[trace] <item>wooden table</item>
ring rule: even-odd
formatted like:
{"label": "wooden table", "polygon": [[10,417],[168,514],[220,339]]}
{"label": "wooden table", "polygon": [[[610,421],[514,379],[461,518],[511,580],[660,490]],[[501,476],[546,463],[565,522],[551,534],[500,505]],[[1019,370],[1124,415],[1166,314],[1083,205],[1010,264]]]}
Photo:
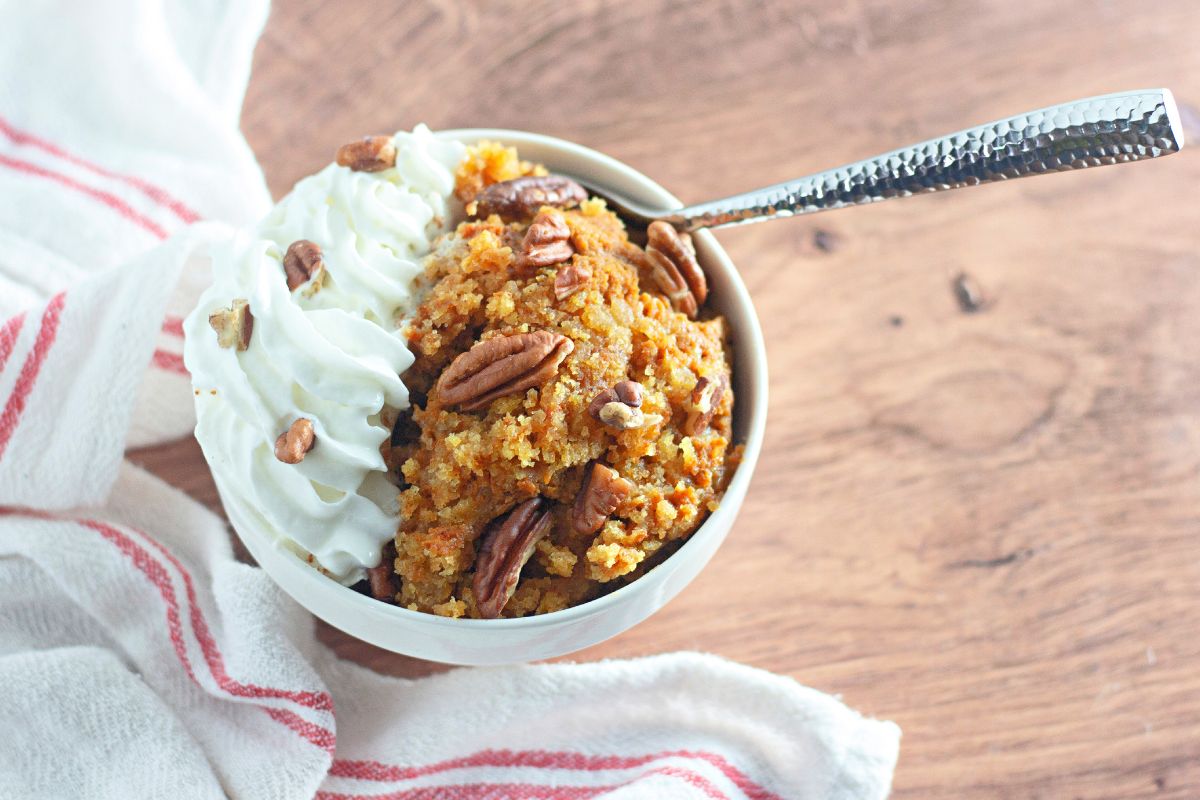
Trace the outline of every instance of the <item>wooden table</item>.
{"label": "wooden table", "polygon": [[[1187,153],[1163,161],[1024,181],[719,233],[756,299],[768,343],[772,377],[768,443],[738,525],[714,563],[662,613],[621,637],[577,655],[583,660],[698,648],[793,677],[904,728],[895,798],[1194,798],[1200,795],[1200,286],[1200,157]],[[255,59],[243,124],[276,195],[330,160],[335,146],[351,137],[415,125],[518,127],[578,140],[642,169],[689,202],[790,178],[951,130],[1043,105],[1107,91],[1168,85],[1184,103],[1200,101],[1200,6],[1192,0],[1153,3],[874,2],[740,3],[347,3],[278,1]],[[134,456],[210,505],[216,496],[195,444],[184,442]],[[417,676],[439,668],[380,651],[324,629],[322,636],[343,654],[385,672]],[[963,313],[950,287],[958,273],[969,274],[989,299],[978,313]]]}

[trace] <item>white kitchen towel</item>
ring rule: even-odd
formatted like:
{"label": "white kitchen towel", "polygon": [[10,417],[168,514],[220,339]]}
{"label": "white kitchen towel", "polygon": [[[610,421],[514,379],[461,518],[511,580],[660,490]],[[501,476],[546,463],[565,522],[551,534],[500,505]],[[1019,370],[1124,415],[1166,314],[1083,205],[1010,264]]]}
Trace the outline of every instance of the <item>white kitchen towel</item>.
{"label": "white kitchen towel", "polygon": [[[0,320],[32,307],[92,276],[113,282],[114,269],[140,257],[178,231],[204,218],[240,225],[258,219],[271,205],[257,162],[237,126],[253,48],[268,13],[266,0],[174,2],[159,0],[0,0],[0,265]],[[150,369],[138,369],[137,411],[127,437],[131,447],[185,435],[195,423],[191,403],[183,400],[191,387],[181,358],[182,321],[208,277],[200,271],[177,272],[186,249],[177,245],[173,254],[151,258],[165,274],[155,287],[129,287],[128,291],[166,294],[133,307],[143,319],[126,319],[131,324],[153,321],[158,327]],[[33,310],[0,335],[0,391],[9,395],[17,376],[23,376],[20,405],[41,406],[39,384],[62,383],[38,379],[39,374],[71,369],[51,345],[60,340],[54,316],[44,322]],[[90,302],[72,292],[61,302],[64,327]],[[42,344],[39,358],[26,362],[25,340],[7,344],[17,333]],[[99,476],[84,477],[88,489],[113,482],[115,462]],[[125,428],[101,422],[95,438],[126,437]],[[0,468],[0,502],[18,502],[6,485],[10,470]],[[0,422],[0,449],[16,428]],[[4,410],[6,419],[25,417],[19,410]],[[104,317],[105,309],[91,308],[86,315]],[[128,407],[136,396],[126,393],[121,400]],[[60,479],[72,483],[78,476],[66,472]],[[144,345],[140,334],[130,347]],[[130,419],[128,408],[117,419]]]}
{"label": "white kitchen towel", "polygon": [[7,2],[0,31],[0,485],[0,798],[114,797],[357,798],[883,798],[888,792],[900,735],[894,724],[865,719],[836,700],[783,678],[700,654],[672,654],[631,661],[459,670],[413,682],[384,677],[338,659],[315,639],[311,617],[277,589],[261,571],[234,559],[224,522],[180,493],[121,460],[125,447],[184,435],[192,425],[190,387],[179,356],[179,320],[205,282],[204,247],[264,211],[270,201],[259,170],[236,125],[252,49],[267,13],[264,1]]}

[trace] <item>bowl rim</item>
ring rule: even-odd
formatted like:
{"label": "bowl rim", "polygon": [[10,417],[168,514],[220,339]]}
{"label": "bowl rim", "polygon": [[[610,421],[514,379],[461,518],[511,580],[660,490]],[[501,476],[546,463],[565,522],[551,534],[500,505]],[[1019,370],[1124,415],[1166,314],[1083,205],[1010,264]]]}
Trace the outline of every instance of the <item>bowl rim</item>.
{"label": "bowl rim", "polygon": [[[343,602],[373,615],[382,615],[409,624],[460,631],[485,629],[496,631],[558,626],[598,614],[636,592],[642,583],[673,559],[680,558],[685,550],[698,548],[701,537],[718,535],[713,513],[674,553],[642,576],[598,598],[554,612],[517,618],[483,619],[445,617],[382,602],[362,594],[316,570],[280,540],[258,535],[256,530],[251,534],[312,577],[344,590]],[[735,492],[744,496],[759,456],[765,435],[768,400],[768,379],[765,343],[760,323],[750,295],[733,261],[709,231],[701,230],[692,233],[728,262],[729,281],[734,291],[734,305],[744,313],[750,335],[748,341],[739,341],[735,353],[739,359],[747,357],[758,365],[754,375],[754,404],[746,411],[748,424],[743,457],[725,492],[725,496]],[[663,203],[682,205],[676,197],[643,173],[606,154],[564,139],[526,131],[491,128],[459,128],[434,131],[435,137],[467,143],[487,139],[511,145],[534,144],[571,155],[629,179],[648,191],[660,195]],[[240,508],[228,516],[242,518]],[[234,524],[235,531],[241,536],[240,525]]]}

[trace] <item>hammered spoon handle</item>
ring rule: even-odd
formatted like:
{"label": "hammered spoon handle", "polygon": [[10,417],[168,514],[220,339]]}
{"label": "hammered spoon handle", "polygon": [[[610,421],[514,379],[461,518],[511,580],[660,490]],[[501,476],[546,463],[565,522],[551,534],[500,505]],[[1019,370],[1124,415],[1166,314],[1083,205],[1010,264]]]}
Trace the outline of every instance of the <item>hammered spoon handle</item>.
{"label": "hammered spoon handle", "polygon": [[1179,151],[1185,141],[1174,98],[1168,89],[1152,89],[1093,97],[1029,112],[940,137],[803,178],[696,205],[669,210],[645,206],[584,181],[585,186],[608,201],[610,207],[631,224],[642,227],[661,219],[682,230],[720,227],[799,215],[890,199],[1041,174],[1154,158]]}

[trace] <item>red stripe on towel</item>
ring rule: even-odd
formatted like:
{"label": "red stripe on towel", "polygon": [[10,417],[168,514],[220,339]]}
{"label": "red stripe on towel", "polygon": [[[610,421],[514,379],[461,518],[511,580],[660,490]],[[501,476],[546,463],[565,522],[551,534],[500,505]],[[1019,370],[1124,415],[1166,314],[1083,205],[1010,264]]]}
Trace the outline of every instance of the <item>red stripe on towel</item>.
{"label": "red stripe on towel", "polygon": [[688,750],[666,751],[652,754],[628,756],[594,755],[573,752],[534,750],[527,751],[485,750],[467,756],[422,766],[393,766],[374,761],[335,760],[329,775],[368,781],[391,782],[403,781],[450,770],[477,767],[529,767],[548,769],[591,771],[632,769],[657,761],[671,758],[701,760],[714,766],[752,800],[783,800],[779,796],[761,787],[720,754],[706,751]]}
{"label": "red stripe on towel", "polygon": [[22,329],[26,315],[24,311],[7,320],[0,330],[0,373],[4,369],[11,355],[16,341]]}
{"label": "red stripe on towel", "polygon": [[0,117],[0,132],[18,145],[26,145],[31,146],[100,175],[120,181],[137,189],[186,223],[191,223],[202,219],[199,214],[161,188],[138,177],[115,172],[68,152],[61,147],[31,133],[17,129],[5,120]]}
{"label": "red stripe on towel", "polygon": [[183,325],[183,318],[172,316],[165,316],[162,327],[162,331],[167,334],[182,338],[184,336]]}
{"label": "red stripe on towel", "polygon": [[270,698],[287,699],[307,708],[333,712],[333,702],[328,692],[292,691],[241,683],[228,675],[219,647],[209,628],[198,601],[194,582],[190,573],[174,555],[156,539],[143,531],[133,529],[149,544],[158,551],[178,570],[184,581],[186,594],[190,609],[190,618],[198,642],[215,681],[224,690],[236,696],[256,698]]}
{"label": "red stripe on towel", "polygon": [[52,180],[68,188],[88,196],[102,203],[129,221],[141,227],[161,239],[167,238],[167,231],[151,219],[139,213],[127,203],[115,195],[84,184],[66,175],[45,168],[35,164],[6,156],[0,154],[0,166],[7,167],[15,171]]}
{"label": "red stripe on towel", "polygon": [[[668,766],[662,766],[646,770],[624,781],[605,785],[583,786],[566,786],[550,784],[524,783],[459,783],[443,784],[399,790],[383,794],[353,795],[324,791],[317,792],[316,800],[451,800],[497,800],[501,798],[516,798],[536,800],[587,800],[628,786],[646,778],[662,775],[678,779],[697,789],[712,800],[732,800],[729,796],[703,776],[685,769]],[[556,775],[555,784],[560,780]]]}
{"label": "red stripe on towel", "polygon": [[[179,600],[169,573],[165,565],[126,534],[113,525],[98,519],[60,517],[46,512],[22,508],[0,507],[0,516],[21,516],[52,521],[71,522],[93,531],[111,543],[143,573],[158,591],[165,605],[168,636],[177,657],[190,679],[201,687],[188,656],[182,629]],[[214,680],[227,691],[225,684],[233,683],[243,691],[229,692],[238,696],[255,698],[289,699],[309,708],[333,712],[332,698],[326,692],[300,692],[236,683],[225,672],[223,661],[197,603],[191,576],[179,561],[159,542],[141,531],[136,532],[162,554],[180,571],[188,590],[190,617],[202,651],[212,651],[218,664],[221,677],[214,673]],[[314,745],[332,753],[336,744],[335,732],[284,709],[259,704],[255,706]]]}
{"label": "red stripe on towel", "polygon": [[175,373],[185,376],[191,376],[184,364],[182,356],[178,354],[159,349],[154,352],[153,359],[154,365],[166,371]]}
{"label": "red stripe on towel", "polygon": [[37,382],[43,363],[56,338],[61,312],[65,299],[65,293],[60,292],[50,300],[43,313],[38,334],[32,349],[26,358],[13,389],[0,416],[0,459],[2,459],[13,434],[19,423],[29,395]]}

